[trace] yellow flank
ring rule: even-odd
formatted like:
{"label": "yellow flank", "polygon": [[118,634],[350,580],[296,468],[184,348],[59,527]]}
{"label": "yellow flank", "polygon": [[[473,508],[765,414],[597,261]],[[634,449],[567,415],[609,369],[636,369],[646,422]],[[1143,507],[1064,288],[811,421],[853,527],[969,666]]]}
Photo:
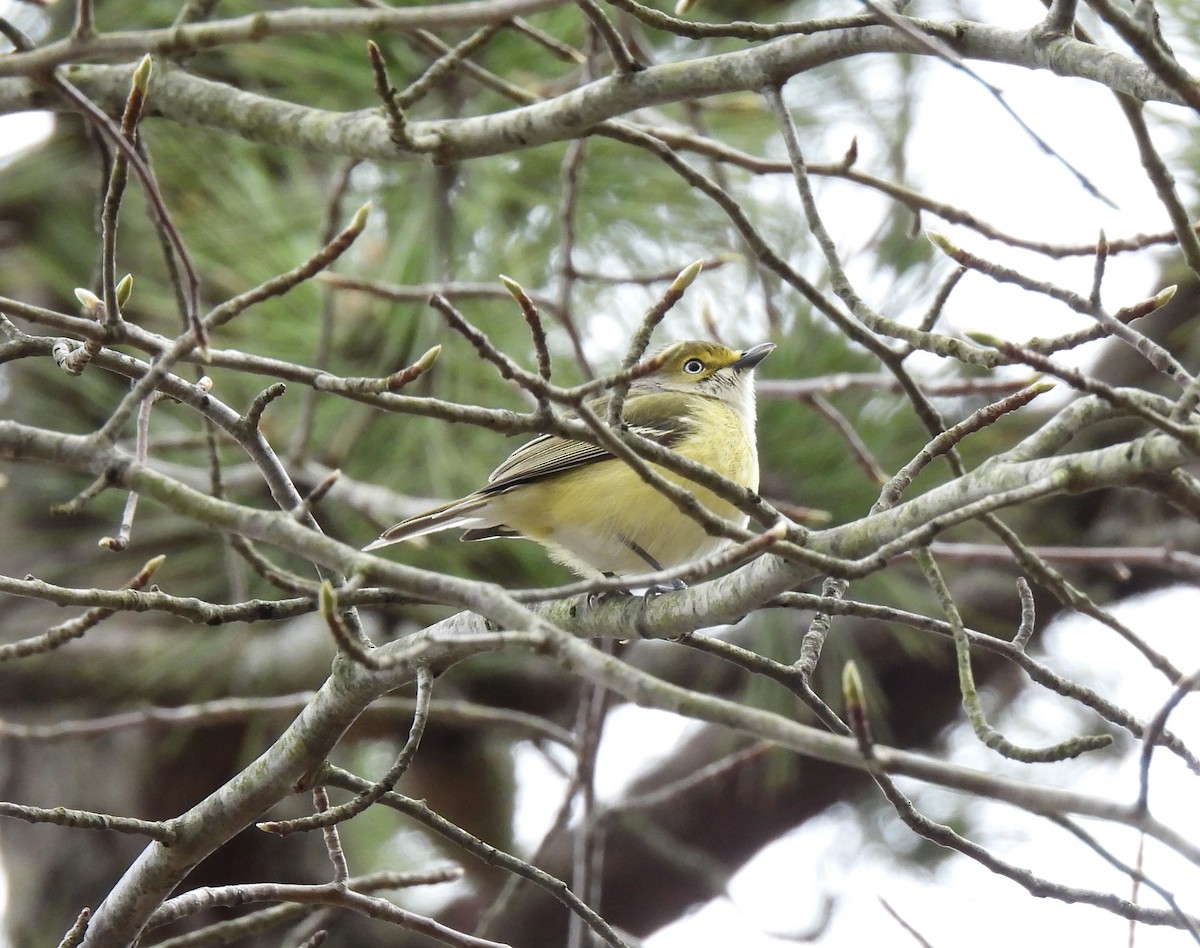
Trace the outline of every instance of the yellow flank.
{"label": "yellow flank", "polygon": [[[633,542],[665,569],[712,553],[725,542],[723,538],[710,535],[663,494],[637,477],[623,461],[613,459],[586,465],[539,482],[537,491],[516,489],[493,496],[488,505],[489,517],[546,546],[557,561],[580,573],[612,572],[619,575],[650,572],[652,566],[629,545]],[[738,411],[716,398],[694,397],[688,427],[692,431],[673,447],[678,453],[707,466],[751,490],[757,490],[759,474],[756,449]],[[667,469],[651,465],[660,475],[692,492],[703,506],[715,514],[744,526],[747,518],[737,509],[708,490]]]}

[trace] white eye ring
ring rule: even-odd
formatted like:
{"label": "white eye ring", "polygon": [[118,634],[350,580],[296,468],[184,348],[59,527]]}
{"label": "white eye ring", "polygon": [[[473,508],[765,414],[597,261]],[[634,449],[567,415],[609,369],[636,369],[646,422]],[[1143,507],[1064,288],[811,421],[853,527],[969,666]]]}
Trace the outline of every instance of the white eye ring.
{"label": "white eye ring", "polygon": [[688,374],[699,374],[705,369],[704,362],[697,358],[693,358],[686,361],[683,365],[683,371]]}

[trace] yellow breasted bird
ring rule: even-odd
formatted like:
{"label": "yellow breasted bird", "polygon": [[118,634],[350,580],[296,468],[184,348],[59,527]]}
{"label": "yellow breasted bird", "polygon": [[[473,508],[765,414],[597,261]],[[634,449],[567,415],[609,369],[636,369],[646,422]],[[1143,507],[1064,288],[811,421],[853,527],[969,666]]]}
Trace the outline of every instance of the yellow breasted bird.
{"label": "yellow breasted bird", "polygon": [[[542,435],[517,448],[490,476],[486,485],[473,493],[392,526],[365,549],[369,550],[446,529],[464,528],[463,541],[517,536],[532,539],[546,547],[553,558],[586,577],[601,573],[618,576],[670,568],[715,552],[726,541],[712,535],[603,447],[553,435]],[[630,428],[754,491],[758,489],[759,471],[756,441],[753,370],[776,346],[766,342],[739,352],[713,342],[691,341],[678,344],[670,358],[657,370],[632,382],[622,410]],[[688,489],[710,512],[744,525],[747,518],[731,504],[679,474],[653,464],[661,476]],[[589,405],[603,418],[608,408],[606,395]]]}

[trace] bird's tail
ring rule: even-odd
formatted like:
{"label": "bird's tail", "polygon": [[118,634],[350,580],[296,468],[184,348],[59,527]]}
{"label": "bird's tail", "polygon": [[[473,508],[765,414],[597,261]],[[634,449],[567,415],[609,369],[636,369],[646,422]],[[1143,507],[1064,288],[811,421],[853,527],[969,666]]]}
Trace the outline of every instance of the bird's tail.
{"label": "bird's tail", "polygon": [[368,551],[436,532],[457,527],[480,526],[486,522],[482,518],[470,515],[487,504],[489,496],[475,494],[446,504],[400,522],[385,530],[380,537],[362,549]]}

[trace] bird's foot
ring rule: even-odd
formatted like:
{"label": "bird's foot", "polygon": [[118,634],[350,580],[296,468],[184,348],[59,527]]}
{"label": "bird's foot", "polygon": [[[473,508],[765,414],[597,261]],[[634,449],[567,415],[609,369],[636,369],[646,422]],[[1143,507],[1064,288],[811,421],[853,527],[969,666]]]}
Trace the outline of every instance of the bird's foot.
{"label": "bird's foot", "polygon": [[680,579],[676,578],[668,584],[657,583],[648,587],[643,594],[643,599],[647,601],[666,593],[683,590],[687,588],[687,584]]}

